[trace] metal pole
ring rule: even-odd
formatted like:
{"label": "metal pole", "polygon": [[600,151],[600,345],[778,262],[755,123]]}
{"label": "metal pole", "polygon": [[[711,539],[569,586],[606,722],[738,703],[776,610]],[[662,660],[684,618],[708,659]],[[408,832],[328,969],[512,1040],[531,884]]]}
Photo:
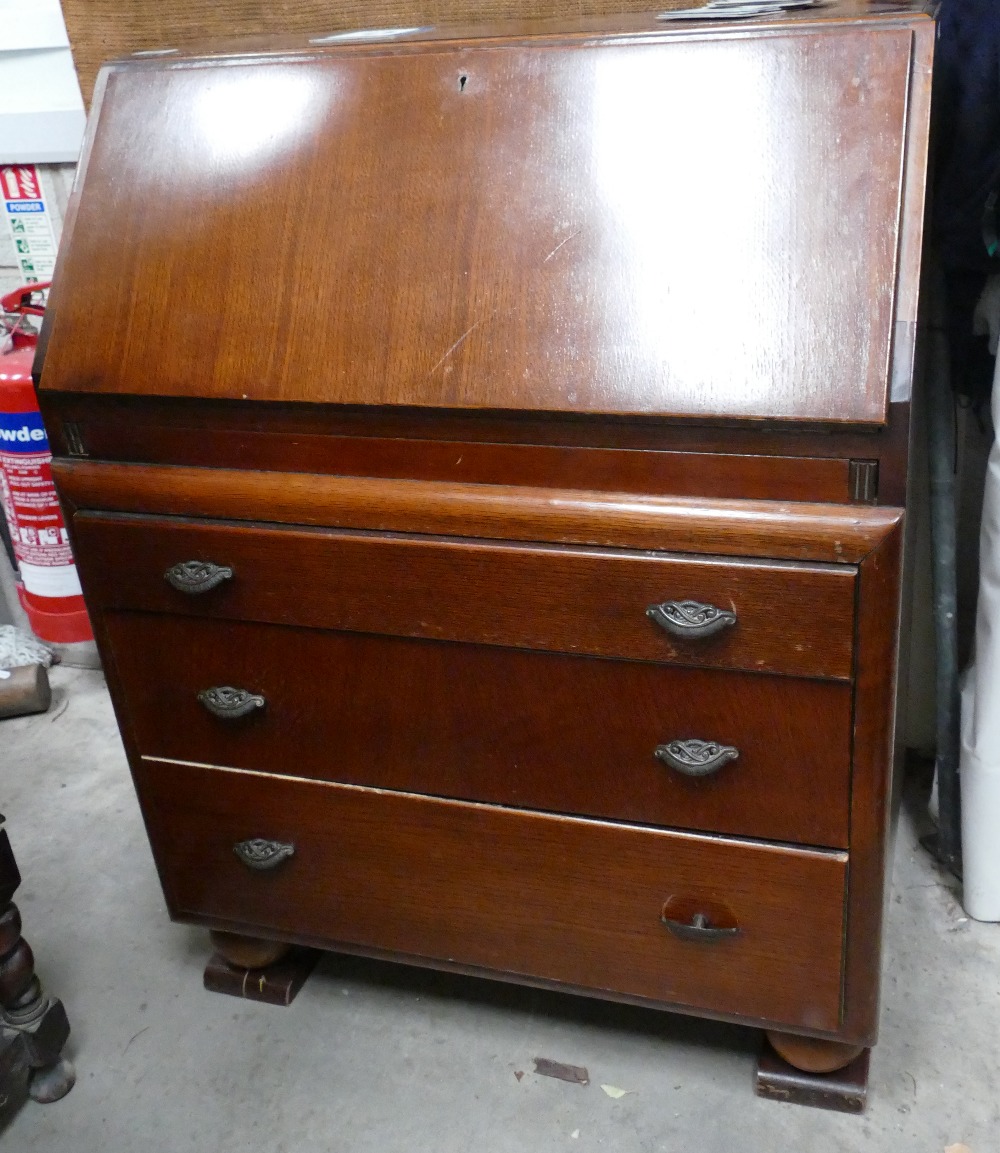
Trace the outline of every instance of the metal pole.
{"label": "metal pole", "polygon": [[938,792],[939,831],[935,842],[928,845],[940,862],[957,874],[961,875],[960,792],[959,766],[960,746],[960,708],[957,643],[956,514],[955,495],[955,410],[950,378],[947,339],[938,328],[932,336],[932,354],[927,381],[933,608],[936,656],[936,768]]}

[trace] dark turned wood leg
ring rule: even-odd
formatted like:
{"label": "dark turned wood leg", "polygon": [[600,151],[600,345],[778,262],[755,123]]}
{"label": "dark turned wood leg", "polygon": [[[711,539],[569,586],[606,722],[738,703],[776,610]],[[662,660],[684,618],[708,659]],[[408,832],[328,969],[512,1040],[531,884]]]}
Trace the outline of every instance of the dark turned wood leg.
{"label": "dark turned wood leg", "polygon": [[768,1031],[762,1039],[755,1079],[757,1095],[771,1099],[852,1113],[862,1113],[866,1106],[870,1050],[862,1047]]}
{"label": "dark turned wood leg", "polygon": [[213,930],[210,934],[215,950],[205,969],[204,984],[207,990],[278,1005],[289,1005],[301,988],[319,957],[319,951],[264,939]]}
{"label": "dark turned wood leg", "polygon": [[56,1101],[67,1094],[75,1082],[73,1065],[60,1054],[71,1030],[62,1002],[44,994],[40,981],[34,972],[34,959],[31,948],[21,935],[21,917],[11,899],[20,883],[20,875],[5,831],[0,830],[0,1094],[6,1103],[19,1081],[23,1088],[23,1074],[28,1070],[28,1092],[34,1100],[44,1103]]}

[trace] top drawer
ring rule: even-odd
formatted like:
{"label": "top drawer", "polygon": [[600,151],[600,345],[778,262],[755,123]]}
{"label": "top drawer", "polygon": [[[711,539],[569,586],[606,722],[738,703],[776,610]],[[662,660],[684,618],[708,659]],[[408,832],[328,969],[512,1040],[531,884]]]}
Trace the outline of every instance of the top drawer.
{"label": "top drawer", "polygon": [[[166,612],[724,668],[840,679],[851,678],[856,569],[848,566],[753,562],[605,549],[506,544],[496,542],[326,530],[259,527],[172,518],[84,512],[75,515],[75,539],[84,590],[92,607]],[[668,602],[692,601],[713,606],[735,620],[716,631],[681,638],[657,622],[647,609]],[[233,573],[210,590],[179,591],[164,577],[169,569],[188,561],[209,562]]]}

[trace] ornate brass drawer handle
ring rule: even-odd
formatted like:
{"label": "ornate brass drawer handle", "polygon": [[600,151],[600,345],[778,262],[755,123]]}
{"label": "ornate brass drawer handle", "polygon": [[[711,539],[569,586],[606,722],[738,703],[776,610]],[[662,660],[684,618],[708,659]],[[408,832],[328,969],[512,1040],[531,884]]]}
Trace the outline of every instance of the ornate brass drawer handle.
{"label": "ornate brass drawer handle", "polygon": [[210,591],[234,576],[233,567],[216,565],[210,562],[192,560],[175,564],[165,572],[164,579],[176,590],[189,595],[197,595]]}
{"label": "ornate brass drawer handle", "polygon": [[695,739],[673,741],[656,747],[654,754],[658,760],[681,773],[693,777],[702,777],[710,775],[720,770],[723,766],[739,757],[738,748],[711,741]]}
{"label": "ornate brass drawer handle", "polygon": [[646,615],[672,635],[685,639],[703,639],[714,635],[727,628],[735,625],[737,620],[736,613],[710,604],[689,600],[677,601],[666,601],[647,608]]}
{"label": "ornate brass drawer handle", "polygon": [[739,934],[739,926],[726,927],[712,926],[707,915],[699,912],[694,914],[689,923],[670,918],[665,915],[661,916],[661,920],[665,927],[676,937],[682,940],[704,943],[709,943],[735,937]]}
{"label": "ornate brass drawer handle", "polygon": [[198,701],[213,715],[225,720],[239,719],[265,707],[266,701],[263,695],[253,693],[247,690],[230,686],[216,686],[200,691],[197,695]]}
{"label": "ornate brass drawer handle", "polygon": [[234,844],[234,853],[245,866],[256,871],[263,871],[273,869],[295,854],[294,844],[259,838],[253,838]]}

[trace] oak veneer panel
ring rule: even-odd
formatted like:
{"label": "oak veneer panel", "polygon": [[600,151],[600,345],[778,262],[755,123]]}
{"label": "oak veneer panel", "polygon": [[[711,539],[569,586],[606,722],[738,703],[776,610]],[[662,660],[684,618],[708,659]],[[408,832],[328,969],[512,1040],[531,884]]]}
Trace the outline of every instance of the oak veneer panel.
{"label": "oak veneer panel", "polygon": [[61,459],[52,466],[61,497],[71,509],[170,514],[238,520],[561,543],[853,564],[868,555],[902,518],[902,509],[805,503],[662,497],[578,490],[345,477],[312,474],[121,464]]}
{"label": "oak veneer panel", "polygon": [[[145,761],[135,771],[151,840],[174,916],[219,918],[278,936],[308,935],[316,939],[451,961],[603,990],[817,1029],[835,1029],[839,1022],[846,855],[710,838],[341,786]],[[702,906],[717,920],[740,926],[738,937],[711,944],[677,941],[660,922],[661,912],[672,898],[684,910]],[[233,843],[258,836],[295,843],[295,855],[271,872],[251,873],[235,857]]]}
{"label": "oak veneer panel", "polygon": [[[848,567],[759,563],[605,550],[504,545],[485,542],[240,526],[162,518],[127,518],[81,513],[73,520],[78,561],[90,605],[472,642],[683,664],[845,679],[852,675],[855,569]],[[688,598],[736,612],[738,623],[713,637],[684,641],[671,636],[645,614],[649,605]],[[176,590],[163,578],[168,568],[191,559],[232,567],[234,578],[207,593],[193,596]]]}
{"label": "oak veneer panel", "polygon": [[[610,12],[648,12],[650,0],[414,0],[308,0],[296,0],[295,5],[267,0],[127,0],[63,0],[63,11],[85,102],[89,104],[98,70],[105,61],[140,51],[195,44],[205,40],[261,37],[278,38],[298,48],[310,37],[347,29],[370,29],[493,21],[530,20],[524,31],[538,29],[540,21],[556,18],[565,26],[567,18],[591,17]],[[659,0],[658,10],[690,6],[690,0]],[[637,26],[648,27],[649,15]]]}
{"label": "oak veneer panel", "polygon": [[[545,414],[351,407],[310,403],[258,405],[250,402],[116,396],[50,392],[38,394],[53,454],[121,462],[202,465],[293,471],[350,472],[338,467],[340,448],[349,440],[365,447],[343,450],[365,475],[388,475],[405,460],[415,479],[490,482],[620,489],[626,477],[642,491],[707,497],[841,502],[854,499],[848,476],[849,460],[874,460],[878,466],[878,502],[884,506],[904,505],[909,404],[890,403],[887,426],[727,423]],[[623,449],[622,454],[559,454],[558,449]],[[450,459],[437,457],[436,442],[463,446]],[[72,452],[63,427],[70,426],[75,444]],[[474,464],[466,464],[464,446],[470,447]]]}
{"label": "oak veneer panel", "polygon": [[[493,446],[555,446],[644,450],[751,457],[762,455],[790,458],[794,461],[864,458],[902,457],[896,464],[905,467],[909,404],[891,403],[887,428],[855,425],[771,422],[716,422],[706,419],[667,420],[659,417],[583,416],[567,414],[347,406],[307,402],[257,404],[253,402],[170,397],[131,396],[43,391],[38,396],[55,456],[73,456],[62,434],[62,421],[72,421],[84,445],[86,457],[125,461],[131,429],[160,457],[166,453],[155,445],[160,433],[171,446],[179,446],[185,433],[195,433],[205,440],[216,434],[263,433],[289,449],[280,467],[295,472],[294,446],[298,439],[345,437],[382,440],[450,441]],[[183,463],[159,458],[134,463]]]}
{"label": "oak veneer panel", "polygon": [[622,413],[885,422],[912,33],[896,25],[847,26],[829,22],[821,35],[786,30],[747,41],[743,27],[696,36],[685,30],[562,42],[435,42],[383,50],[339,48],[243,63],[148,61],[110,71],[92,141],[82,192],[57,273],[42,378],[43,388],[169,396],[589,413]]}
{"label": "oak veneer panel", "polygon": [[77,434],[84,439],[88,457],[114,461],[272,470],[285,468],[331,474],[495,484],[517,484],[645,493],[754,499],[823,500],[844,503],[852,501],[848,459],[597,448],[526,444],[522,445],[427,439],[303,434],[283,435],[275,430],[256,432],[228,429],[151,427],[127,420],[117,424],[91,422]]}
{"label": "oak veneer panel", "polygon": [[[852,698],[850,685],[692,670],[476,646],[128,613],[106,613],[105,624],[138,750],[145,756],[228,766],[494,803],[842,848],[847,846]],[[657,744],[692,738],[715,740],[739,748],[739,757],[710,777],[692,780],[654,758]],[[266,708],[238,721],[212,717],[196,698],[200,690],[219,685],[237,686],[265,696]]]}

